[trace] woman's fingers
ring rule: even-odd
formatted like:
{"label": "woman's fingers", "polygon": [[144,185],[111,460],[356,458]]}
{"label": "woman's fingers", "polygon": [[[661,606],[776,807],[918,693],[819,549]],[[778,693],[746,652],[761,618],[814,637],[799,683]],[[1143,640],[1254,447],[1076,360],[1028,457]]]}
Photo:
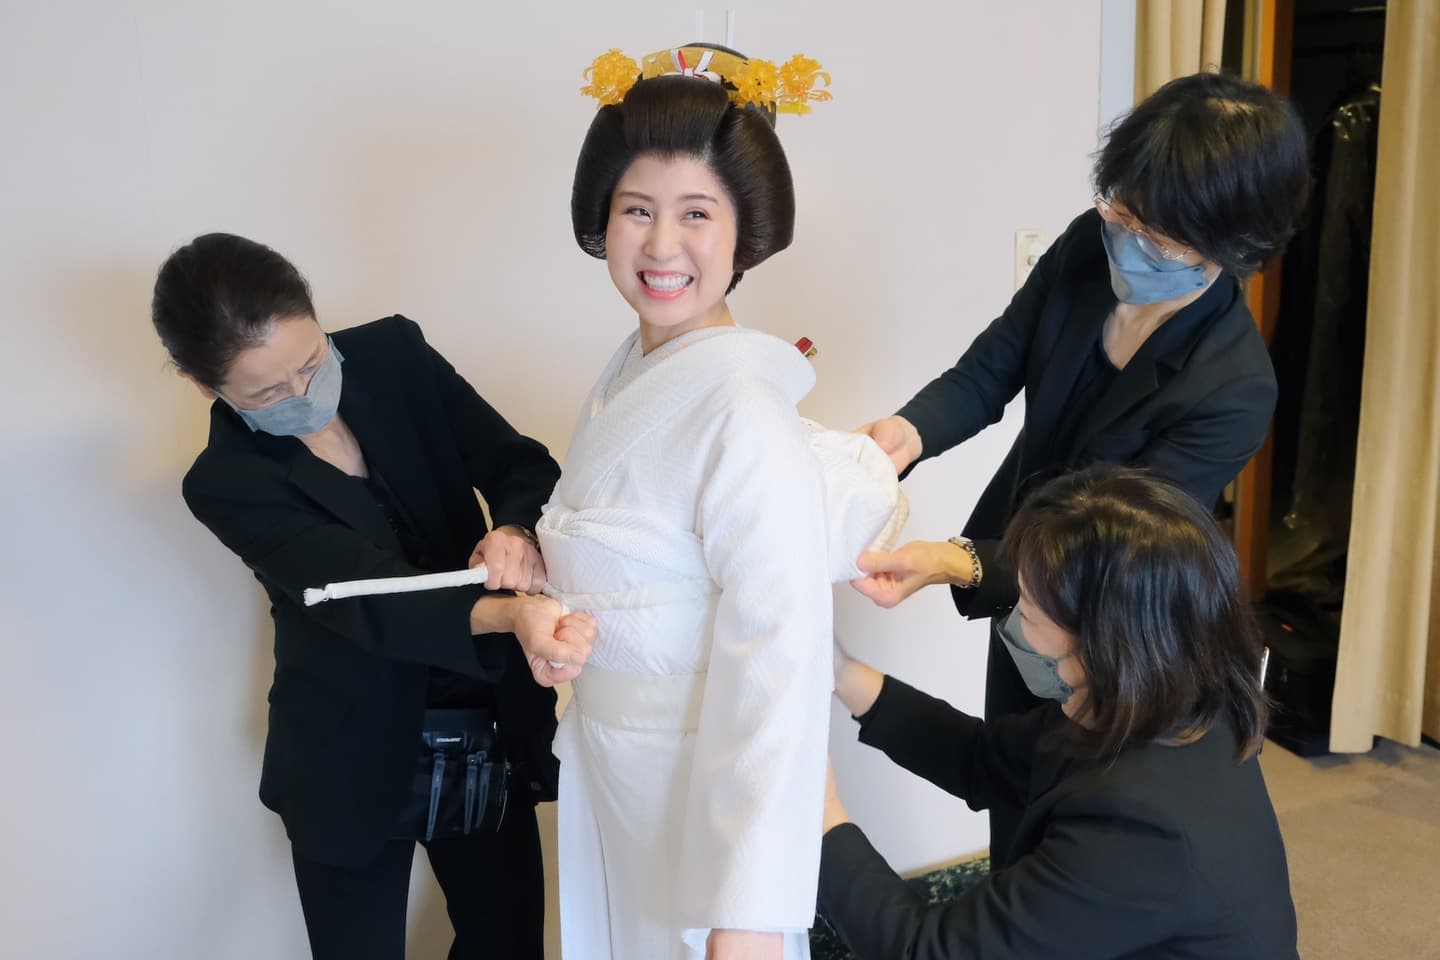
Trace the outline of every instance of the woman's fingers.
{"label": "woman's fingers", "polygon": [[864,424],[856,431],[870,437],[891,460],[898,474],[904,472],[920,455],[922,448],[921,438],[913,425],[907,420],[898,416],[892,416]]}
{"label": "woman's fingers", "polygon": [[534,577],[534,561],[531,555],[532,551],[527,549],[520,552],[517,561],[517,573],[515,589],[521,593],[532,594],[536,591],[532,589]]}
{"label": "woman's fingers", "polygon": [[537,549],[534,554],[534,563],[531,574],[531,589],[526,592],[534,594],[542,593],[548,582],[548,573],[542,556]]}
{"label": "woman's fingers", "polygon": [[528,656],[548,661],[568,664],[577,659],[583,663],[583,655],[577,658],[572,648],[556,635],[552,634],[548,635],[542,631],[538,631],[528,636],[520,635],[522,646]]}
{"label": "woman's fingers", "polygon": [[487,568],[486,589],[493,591],[503,589],[502,584],[505,575],[508,559],[502,543],[492,543],[489,535],[477,548],[477,552],[483,552]]}
{"label": "woman's fingers", "polygon": [[490,590],[516,590],[530,594],[536,590],[534,571],[540,560],[538,551],[530,540],[516,532],[514,527],[501,527],[490,531],[480,542],[472,554],[470,566],[475,566],[479,562],[483,562],[488,566],[486,588]]}
{"label": "woman's fingers", "polygon": [[905,596],[898,592],[895,581],[884,575],[879,575],[856,580],[851,582],[852,587],[882,608],[891,608],[898,604]]}
{"label": "woman's fingers", "polygon": [[517,571],[513,588],[527,594],[537,594],[545,587],[546,580],[543,560],[537,548],[527,540],[516,538],[516,558],[514,562]]}
{"label": "woman's fingers", "polygon": [[512,539],[508,538],[503,541],[504,561],[500,574],[500,589],[516,590],[520,579],[523,560],[523,553],[518,549]]}
{"label": "woman's fingers", "polygon": [[550,681],[554,684],[568,682],[579,676],[583,671],[583,667],[579,665],[571,665],[558,668],[551,664],[547,665]]}
{"label": "woman's fingers", "polygon": [[[593,618],[583,613],[572,613],[560,618],[555,637],[579,655],[578,663],[583,664],[592,649],[597,632],[597,625]],[[576,662],[572,656],[571,663]]]}
{"label": "woman's fingers", "polygon": [[885,551],[865,551],[857,561],[857,567],[868,576],[851,582],[855,589],[881,607],[888,608],[897,604],[904,596],[897,593],[897,572],[903,572],[905,566],[899,554]]}
{"label": "woman's fingers", "polygon": [[529,655],[542,658],[549,662],[560,663],[570,666],[582,666],[588,658],[595,637],[594,621],[582,614],[569,614],[555,622],[547,636],[544,628],[535,630],[531,636],[522,638],[522,644]]}
{"label": "woman's fingers", "polygon": [[572,679],[580,673],[587,660],[599,627],[592,616],[576,612],[561,614],[561,606],[549,598],[524,598],[520,603],[515,631],[537,683],[548,687]]}
{"label": "woman's fingers", "polygon": [[879,551],[866,551],[860,555],[857,561],[857,567],[869,576],[882,573],[894,573],[904,569],[904,563],[899,554],[895,552]]}
{"label": "woman's fingers", "polygon": [[857,567],[868,576],[851,582],[855,589],[881,607],[890,608],[900,603],[927,583],[927,571],[922,569],[925,553],[922,542],[912,542],[893,552],[867,551],[857,561]]}
{"label": "woman's fingers", "polygon": [[552,663],[541,658],[531,657],[529,662],[534,678],[539,685],[546,687],[552,687],[558,684],[572,680],[581,674],[583,667],[576,665],[565,665],[557,667]]}

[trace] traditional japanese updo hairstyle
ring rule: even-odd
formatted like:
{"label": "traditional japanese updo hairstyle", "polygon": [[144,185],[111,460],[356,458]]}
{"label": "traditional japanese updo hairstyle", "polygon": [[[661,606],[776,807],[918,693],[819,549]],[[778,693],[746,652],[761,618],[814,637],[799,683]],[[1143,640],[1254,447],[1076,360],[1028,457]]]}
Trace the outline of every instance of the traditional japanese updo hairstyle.
{"label": "traditional japanese updo hairstyle", "polygon": [[[733,277],[726,293],[734,289],[745,272],[791,244],[796,206],[790,169],[776,132],[774,111],[731,101],[732,83],[678,74],[636,80],[618,103],[600,106],[581,147],[573,183],[571,204],[573,232],[581,249],[597,259],[606,257],[606,233],[614,188],[634,160],[650,153],[664,158],[693,157],[705,163],[724,187],[735,210],[737,231]],[[684,50],[698,48],[718,51],[744,61],[743,56],[724,47],[693,43]]]}

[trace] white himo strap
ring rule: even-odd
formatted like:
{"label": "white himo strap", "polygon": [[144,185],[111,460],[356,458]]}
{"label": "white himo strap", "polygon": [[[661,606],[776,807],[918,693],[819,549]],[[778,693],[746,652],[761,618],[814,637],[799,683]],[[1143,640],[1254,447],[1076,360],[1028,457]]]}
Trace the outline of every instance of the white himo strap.
{"label": "white himo strap", "polygon": [[470,585],[483,584],[488,576],[487,568],[482,565],[467,570],[446,572],[403,577],[381,578],[349,581],[328,584],[321,588],[306,588],[302,597],[306,606],[313,606],[326,601],[361,596],[414,592]]}
{"label": "white himo strap", "polygon": [[[355,580],[327,584],[321,588],[306,588],[303,593],[304,604],[308,607],[331,600],[377,595],[425,591],[471,585],[483,584],[488,577],[488,568],[483,564],[470,569],[412,576]],[[569,613],[570,609],[556,591],[547,586],[541,592],[561,603],[562,615]],[[551,667],[563,668],[566,664],[550,660]]]}

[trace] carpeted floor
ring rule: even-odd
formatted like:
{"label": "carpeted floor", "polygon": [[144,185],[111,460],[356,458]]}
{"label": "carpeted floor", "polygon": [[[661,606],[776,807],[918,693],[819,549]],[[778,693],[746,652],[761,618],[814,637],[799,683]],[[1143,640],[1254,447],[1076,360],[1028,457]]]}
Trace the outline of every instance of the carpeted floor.
{"label": "carpeted floor", "polygon": [[1300,954],[1307,960],[1440,960],[1440,751],[1429,747],[1410,748],[1384,740],[1368,754],[1302,759],[1269,742],[1260,759],[1285,839],[1299,924]]}
{"label": "carpeted floor", "polygon": [[[1260,759],[1286,844],[1299,927],[1299,950],[1303,960],[1440,960],[1440,751],[1427,747],[1412,749],[1383,740],[1370,754],[1303,759],[1269,742]],[[914,878],[910,882],[936,902],[958,895],[986,874],[989,860],[979,858]],[[811,937],[813,960],[848,960],[851,956],[819,919]]]}

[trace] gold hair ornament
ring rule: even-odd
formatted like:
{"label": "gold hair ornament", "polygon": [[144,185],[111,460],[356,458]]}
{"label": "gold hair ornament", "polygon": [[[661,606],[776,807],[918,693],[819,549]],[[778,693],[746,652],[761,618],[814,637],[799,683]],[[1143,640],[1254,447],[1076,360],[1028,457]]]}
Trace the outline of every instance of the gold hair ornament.
{"label": "gold hair ornament", "polygon": [[797,54],[777,67],[773,62],[757,58],[747,59],[726,51],[697,46],[686,46],[662,51],[646,56],[640,65],[616,48],[601,54],[583,74],[588,83],[580,91],[596,99],[599,106],[619,104],[637,80],[672,75],[697,77],[728,85],[727,91],[733,103],[782,113],[801,114],[810,112],[812,103],[832,100],[829,90],[830,76],[816,59]]}

